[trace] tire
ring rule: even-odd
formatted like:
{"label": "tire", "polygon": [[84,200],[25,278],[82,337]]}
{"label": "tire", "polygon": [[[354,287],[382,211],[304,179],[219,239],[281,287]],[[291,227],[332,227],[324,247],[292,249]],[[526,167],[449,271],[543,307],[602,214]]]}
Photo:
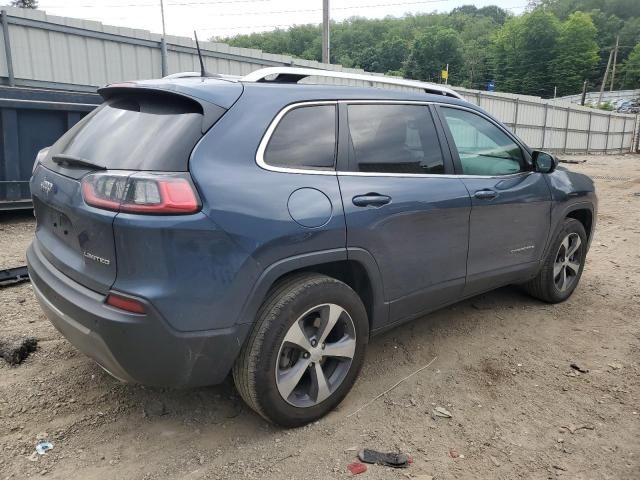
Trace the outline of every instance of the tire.
{"label": "tire", "polygon": [[[369,328],[366,310],[360,298],[348,285],[334,278],[314,273],[303,273],[287,278],[273,288],[260,309],[252,332],[242,349],[233,369],[234,383],[244,401],[255,411],[270,422],[286,427],[298,427],[319,419],[337,406],[352,388],[363,364],[369,335]],[[323,328],[330,323],[332,328]]]}
{"label": "tire", "polygon": [[[569,298],[577,286],[581,277],[585,262],[587,245],[587,235],[581,222],[571,218],[566,218],[551,244],[541,269],[537,276],[522,286],[532,296],[549,303],[557,303],[562,302]],[[579,238],[579,243],[575,251],[571,251]],[[563,272],[566,277],[562,278]],[[565,253],[570,253],[569,257]],[[562,282],[566,279],[567,283]]]}

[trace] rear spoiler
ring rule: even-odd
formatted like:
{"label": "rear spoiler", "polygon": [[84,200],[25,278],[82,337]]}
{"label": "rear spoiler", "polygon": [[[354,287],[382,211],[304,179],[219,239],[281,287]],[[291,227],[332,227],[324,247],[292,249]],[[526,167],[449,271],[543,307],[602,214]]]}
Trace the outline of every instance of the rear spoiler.
{"label": "rear spoiler", "polygon": [[124,83],[112,84],[98,89],[98,93],[102,96],[105,101],[122,96],[135,97],[137,95],[150,95],[173,100],[178,100],[189,103],[198,109],[203,116],[201,130],[203,134],[226,112],[226,109],[218,105],[184,93],[173,90],[143,86],[133,82],[126,82]]}

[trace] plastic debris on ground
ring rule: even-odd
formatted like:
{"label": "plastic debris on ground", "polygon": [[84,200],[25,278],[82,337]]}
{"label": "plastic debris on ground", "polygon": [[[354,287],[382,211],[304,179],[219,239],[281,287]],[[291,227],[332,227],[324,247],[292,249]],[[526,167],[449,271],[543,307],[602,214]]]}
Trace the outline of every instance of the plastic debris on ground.
{"label": "plastic debris on ground", "polygon": [[433,409],[433,414],[436,416],[444,418],[452,418],[452,414],[449,411],[442,407],[435,407],[437,408]]}
{"label": "plastic debris on ground", "polygon": [[357,475],[363,473],[367,471],[367,466],[364,464],[359,462],[355,462],[348,465],[347,468],[352,475]]}
{"label": "plastic debris on ground", "polygon": [[571,363],[570,366],[573,369],[581,373],[588,373],[589,371],[590,370],[582,366],[575,363]]}
{"label": "plastic debris on ground", "polygon": [[38,442],[35,448],[37,453],[41,455],[43,455],[48,451],[52,449],[54,445],[51,442],[42,440],[44,441],[42,441]]}

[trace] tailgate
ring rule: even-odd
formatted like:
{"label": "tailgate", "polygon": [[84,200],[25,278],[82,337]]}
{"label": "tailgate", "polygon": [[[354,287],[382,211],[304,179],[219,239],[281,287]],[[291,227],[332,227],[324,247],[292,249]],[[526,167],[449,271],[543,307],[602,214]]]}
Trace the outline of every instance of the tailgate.
{"label": "tailgate", "polygon": [[[126,186],[112,178],[126,178],[144,172],[152,178],[154,174],[187,173],[191,151],[204,134],[226,111],[223,107],[175,92],[134,86],[130,87],[113,87],[101,89],[105,102],[63,135],[43,156],[35,170],[30,185],[37,222],[36,239],[46,258],[64,274],[96,292],[107,293],[116,278],[116,255],[113,222],[119,208],[113,208],[113,198],[121,199],[128,195],[132,196],[129,201],[152,202],[159,195],[156,183],[139,180],[140,190]],[[82,180],[94,171],[104,174],[100,183],[101,193],[112,200],[103,205],[85,201],[82,190]],[[241,87],[234,84],[234,91],[239,95]]]}
{"label": "tailgate", "polygon": [[115,280],[116,274],[115,250],[112,224],[117,212],[93,208],[86,205],[82,198],[79,180],[61,175],[41,165],[35,171],[31,182],[34,210],[37,219],[36,238],[39,246],[48,260],[62,272],[76,281],[97,292],[106,293]]}

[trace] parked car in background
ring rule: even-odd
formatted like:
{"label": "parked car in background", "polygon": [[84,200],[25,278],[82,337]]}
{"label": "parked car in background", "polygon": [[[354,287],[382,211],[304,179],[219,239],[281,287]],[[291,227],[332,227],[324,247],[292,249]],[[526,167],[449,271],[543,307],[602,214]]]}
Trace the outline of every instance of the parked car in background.
{"label": "parked car in background", "polygon": [[595,224],[597,204],[593,183],[588,177],[561,169],[552,155],[531,149],[500,123],[444,86],[388,79],[413,91],[295,83],[310,76],[337,76],[357,81],[356,75],[291,68],[274,68],[252,73],[243,79],[177,78],[112,85],[99,90],[105,102],[36,158],[31,185],[38,229],[27,255],[34,290],[47,316],[63,336],[119,380],[150,385],[185,387],[219,383],[231,372],[243,400],[264,418],[285,426],[299,426],[322,417],[344,399],[358,377],[370,336],[452,303],[509,284],[520,284],[535,297],[552,304],[568,299],[579,283]]}

